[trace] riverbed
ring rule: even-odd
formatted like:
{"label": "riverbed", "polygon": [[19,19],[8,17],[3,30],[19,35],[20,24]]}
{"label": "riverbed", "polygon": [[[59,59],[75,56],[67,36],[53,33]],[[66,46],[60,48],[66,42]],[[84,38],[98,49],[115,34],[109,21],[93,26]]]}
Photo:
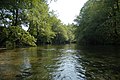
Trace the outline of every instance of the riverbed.
{"label": "riverbed", "polygon": [[24,48],[17,48],[13,50],[4,50],[0,51],[0,80],[120,80],[120,47],[118,46],[79,46],[75,44],[69,44],[65,45],[48,45],[36,47]]}

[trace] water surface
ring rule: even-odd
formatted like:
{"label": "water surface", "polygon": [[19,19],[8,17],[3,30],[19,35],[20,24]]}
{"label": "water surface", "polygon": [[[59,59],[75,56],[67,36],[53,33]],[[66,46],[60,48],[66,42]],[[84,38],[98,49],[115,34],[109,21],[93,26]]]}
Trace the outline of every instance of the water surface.
{"label": "water surface", "polygon": [[78,46],[74,44],[70,44],[72,45],[58,45],[60,46],[54,45],[49,45],[37,47],[25,48],[19,48],[12,50],[8,50],[0,51],[0,80],[120,80],[120,47],[118,46],[83,46]]}

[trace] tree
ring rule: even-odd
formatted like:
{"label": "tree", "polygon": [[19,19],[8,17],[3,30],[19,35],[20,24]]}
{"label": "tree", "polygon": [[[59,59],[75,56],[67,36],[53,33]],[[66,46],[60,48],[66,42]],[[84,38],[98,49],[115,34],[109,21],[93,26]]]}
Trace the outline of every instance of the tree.
{"label": "tree", "polygon": [[119,32],[119,28],[118,26],[120,25],[118,21],[120,16],[119,11],[119,6],[120,4],[118,4],[119,0],[89,0],[83,7],[81,10],[80,14],[79,15],[75,20],[77,24],[76,27],[77,25],[76,35],[78,43],[89,44],[119,44],[120,36]]}
{"label": "tree", "polygon": [[[25,20],[26,18],[25,13],[27,9],[31,7],[31,3],[29,3],[33,0],[26,1],[28,0],[8,0],[10,1],[1,0],[0,3],[0,16],[1,14],[0,19],[0,23],[4,25],[5,26],[20,26],[21,24],[25,24],[26,23]],[[27,5],[28,4],[30,5]]]}
{"label": "tree", "polygon": [[7,35],[6,33],[7,38],[7,42],[9,42],[13,44],[13,45],[18,47],[23,46],[36,46],[35,41],[36,43],[36,39],[32,36],[28,33],[30,32],[27,32],[20,27],[12,26],[10,27],[8,27],[7,30]]}
{"label": "tree", "polygon": [[37,1],[33,3],[33,5],[28,14],[29,14],[28,17],[29,22],[30,22],[29,28],[28,32],[29,31],[31,35],[33,35],[36,39],[37,37],[37,44],[39,44],[44,43],[42,44],[47,43],[51,43],[51,39],[54,37],[54,33],[51,28],[51,26],[49,22],[49,16],[50,18],[49,13],[48,4],[47,6],[46,2],[41,1]]}
{"label": "tree", "polygon": [[[1,0],[0,3],[0,26],[2,26],[1,29],[0,36],[2,36],[0,42],[0,43],[4,42],[4,43],[8,42],[6,43],[11,44],[7,46],[14,45],[18,47],[22,46],[26,46],[30,45],[31,46],[35,46],[35,42],[37,45],[42,44],[51,44],[56,43],[60,44],[62,43],[71,42],[72,41],[74,36],[73,36],[73,32],[72,27],[67,27],[69,26],[65,25],[59,20],[54,12],[51,12],[49,11],[48,0],[14,0],[4,1],[6,0]],[[26,26],[29,27],[28,31],[23,30],[22,27],[22,26]],[[70,36],[71,34],[72,36]]]}

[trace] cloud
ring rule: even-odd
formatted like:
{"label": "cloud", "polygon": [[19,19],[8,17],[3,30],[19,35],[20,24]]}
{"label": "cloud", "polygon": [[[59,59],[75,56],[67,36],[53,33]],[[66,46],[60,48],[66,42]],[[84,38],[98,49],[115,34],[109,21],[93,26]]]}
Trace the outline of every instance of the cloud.
{"label": "cloud", "polygon": [[59,0],[56,2],[52,2],[49,6],[51,11],[52,10],[57,11],[58,14],[59,12],[58,16],[59,14],[58,18],[61,19],[62,22],[66,24],[71,23],[72,23],[75,18],[75,16],[79,14],[80,10],[84,4],[87,0]]}

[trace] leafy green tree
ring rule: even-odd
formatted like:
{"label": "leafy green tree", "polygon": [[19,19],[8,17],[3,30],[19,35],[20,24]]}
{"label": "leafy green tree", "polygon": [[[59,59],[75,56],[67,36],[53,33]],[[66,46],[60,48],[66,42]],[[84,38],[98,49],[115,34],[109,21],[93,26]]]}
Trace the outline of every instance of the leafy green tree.
{"label": "leafy green tree", "polygon": [[[0,23],[4,25],[5,26],[19,26],[17,25],[21,26],[19,25],[27,23],[25,21],[26,18],[25,13],[29,6],[29,9],[31,5],[30,2],[32,0],[26,1],[28,0],[11,0],[7,1],[5,0],[1,0],[0,3],[0,16],[1,14],[0,19]],[[30,5],[27,5],[28,4]]]}
{"label": "leafy green tree", "polygon": [[78,43],[85,44],[119,44],[120,36],[119,29],[120,31],[119,26],[120,24],[119,23],[120,17],[119,19],[120,15],[119,13],[120,9],[119,8],[120,4],[119,3],[118,4],[119,0],[89,0],[83,7],[81,10],[80,14],[79,15],[75,20],[77,24],[76,26],[77,26],[76,34],[76,38],[78,42]]}
{"label": "leafy green tree", "polygon": [[28,14],[29,14],[28,17],[29,22],[30,20],[29,30],[28,30],[32,36],[33,35],[36,39],[37,37],[37,44],[51,43],[51,39],[54,37],[54,33],[51,28],[49,21],[49,13],[48,4],[47,6],[46,2],[42,1],[37,1],[33,3],[33,5]]}
{"label": "leafy green tree", "polygon": [[50,22],[52,29],[55,34],[55,36],[52,40],[53,45],[54,44],[58,44],[67,43],[74,42],[75,38],[74,31],[75,31],[75,27],[73,27],[73,24],[70,24],[66,25],[62,23],[61,24],[61,20],[59,20],[55,14],[53,13],[55,12],[51,12],[50,15],[50,19],[49,17],[50,21],[48,22]]}
{"label": "leafy green tree", "polygon": [[4,27],[0,26],[0,45],[1,47],[5,47],[5,42],[7,38],[6,34],[7,36],[7,29]]}
{"label": "leafy green tree", "polygon": [[66,25],[67,30],[68,40],[69,43],[76,42],[75,37],[75,32],[76,28],[74,24],[70,24]]}
{"label": "leafy green tree", "polygon": [[59,25],[56,30],[56,35],[53,41],[55,41],[53,42],[57,44],[66,43],[64,42],[68,41],[67,29],[66,28],[64,25]]}
{"label": "leafy green tree", "polygon": [[[29,46],[35,46],[41,44],[55,44],[53,43],[59,44],[68,42],[72,42],[74,39],[74,28],[70,25],[65,25],[62,23],[61,22],[54,13],[49,11],[49,7],[48,4],[49,0],[13,0],[5,1],[6,0],[1,0],[0,3],[0,26],[3,26],[1,27],[0,28],[0,34],[1,38],[0,39],[0,43],[4,43],[0,45],[0,46],[6,44],[6,48],[7,47],[11,46],[12,49],[12,47]],[[22,25],[23,26],[29,27],[28,31],[26,31],[22,29]],[[53,0],[50,0],[51,1]]]}
{"label": "leafy green tree", "polygon": [[18,47],[23,46],[36,46],[35,41],[36,43],[36,39],[32,36],[28,33],[30,32],[27,32],[20,27],[12,26],[10,27],[8,27],[7,30],[7,36],[6,34],[7,38],[7,41],[13,44]]}

